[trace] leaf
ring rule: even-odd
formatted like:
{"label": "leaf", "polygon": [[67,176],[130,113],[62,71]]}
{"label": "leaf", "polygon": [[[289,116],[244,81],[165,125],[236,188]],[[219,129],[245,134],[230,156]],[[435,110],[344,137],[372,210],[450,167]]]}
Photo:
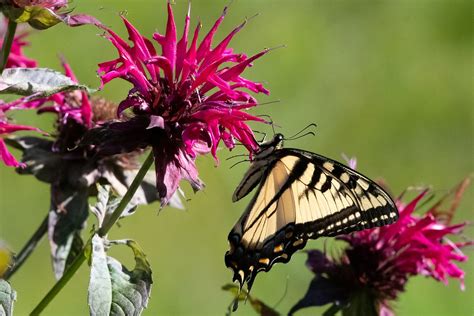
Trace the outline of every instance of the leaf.
{"label": "leaf", "polygon": [[0,94],[13,94],[31,97],[26,100],[27,101],[37,98],[47,97],[59,92],[75,90],[84,90],[91,93],[96,91],[84,85],[79,84],[75,82],[70,78],[61,73],[51,69],[45,68],[9,68],[4,70],[0,78]]}
{"label": "leaf", "polygon": [[147,306],[151,291],[152,279],[152,271],[150,266],[143,251],[135,241],[131,240],[124,240],[119,242],[126,245],[131,248],[134,254],[135,262],[134,270],[130,271],[113,258],[108,257],[108,265],[112,276],[113,300],[111,315],[140,315],[143,310]]}
{"label": "leaf", "polygon": [[51,205],[49,214],[48,229],[48,236],[50,244],[53,264],[53,268],[56,278],[59,279],[63,274],[67,265],[67,261],[71,262],[72,258],[70,258],[72,250],[76,251],[82,244],[82,240],[80,240],[80,232],[83,228],[88,215],[88,192],[87,188],[77,189],[70,186],[64,185],[57,186],[53,185],[51,189]]}
{"label": "leaf", "polygon": [[249,295],[248,291],[244,289],[240,289],[240,287],[234,284],[227,284],[222,286],[222,290],[231,292],[234,296],[234,301],[230,304],[227,315],[236,310],[239,302],[248,300],[253,308],[259,315],[264,316],[278,316],[281,314],[270,307],[262,301],[256,298]]}
{"label": "leaf", "polygon": [[22,162],[26,165],[25,167],[16,169],[17,173],[24,175],[25,174],[30,174],[35,176],[38,180],[49,183],[54,183],[58,175],[58,170],[63,162],[60,155],[52,150],[53,145],[52,141],[41,138],[29,136],[24,137],[13,137],[5,138],[4,140],[8,145],[23,151]]}
{"label": "leaf", "polygon": [[88,298],[89,296],[90,315],[140,315],[143,310],[147,305],[151,290],[152,280],[152,273],[151,268],[142,250],[134,240],[128,240],[112,241],[111,244],[121,244],[129,246],[134,254],[136,264],[131,272],[117,260],[111,257],[105,256],[104,240],[97,235],[92,238],[91,273]]}
{"label": "leaf", "polygon": [[[107,185],[103,186],[97,183],[97,201],[96,205],[91,207],[91,211],[94,213],[98,220],[99,228],[102,227],[118,206],[121,200],[121,198],[114,195],[111,190],[111,186]],[[131,202],[125,207],[121,217],[129,216],[136,209],[137,205]]]}
{"label": "leaf", "polygon": [[88,299],[90,314],[93,315],[109,315],[112,305],[112,280],[107,263],[107,258],[104,247],[104,241],[96,233],[92,239],[91,269],[89,286],[88,291]]}
{"label": "leaf", "polygon": [[66,271],[72,263],[76,258],[77,256],[82,254],[82,251],[84,246],[84,242],[79,232],[75,231],[69,253],[66,259],[65,268]]}
{"label": "leaf", "polygon": [[16,292],[12,289],[10,285],[7,281],[0,279],[0,315],[4,316],[8,316],[13,315],[13,303],[16,299]]}

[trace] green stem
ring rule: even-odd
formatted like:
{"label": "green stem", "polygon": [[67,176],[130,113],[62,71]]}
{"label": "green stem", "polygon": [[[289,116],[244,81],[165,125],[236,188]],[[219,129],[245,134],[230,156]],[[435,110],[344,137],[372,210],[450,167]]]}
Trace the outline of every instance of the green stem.
{"label": "green stem", "polygon": [[18,254],[19,255],[15,255],[13,265],[7,270],[3,276],[4,279],[7,280],[20,268],[34,250],[39,242],[46,233],[48,226],[48,220],[49,216],[47,215],[32,236]]}
{"label": "green stem", "polygon": [[125,194],[122,199],[120,203],[106,222],[104,222],[101,228],[97,232],[100,237],[104,237],[113,226],[122,214],[124,210],[128,204],[131,200],[146,175],[154,160],[153,151],[148,156]]}
{"label": "green stem", "polygon": [[[96,232],[101,237],[105,236],[119,218],[139,187],[153,162],[153,152],[150,152],[149,156],[148,156],[125,194],[107,222]],[[63,288],[77,271],[86,260],[86,253],[87,249],[90,245],[90,239],[84,247],[82,251],[74,260],[71,265],[64,274],[31,313],[30,315],[40,315],[40,314]]]}
{"label": "green stem", "polygon": [[16,31],[17,23],[11,20],[9,20],[7,30],[5,34],[5,36],[3,40],[3,44],[1,50],[0,71],[0,73],[5,69],[12,45]]}

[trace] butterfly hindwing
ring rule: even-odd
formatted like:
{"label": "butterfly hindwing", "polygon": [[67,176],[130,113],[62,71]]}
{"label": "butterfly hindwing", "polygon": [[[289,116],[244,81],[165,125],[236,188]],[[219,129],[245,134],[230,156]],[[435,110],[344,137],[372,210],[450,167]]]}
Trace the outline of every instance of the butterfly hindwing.
{"label": "butterfly hindwing", "polygon": [[[315,239],[322,236],[332,236],[391,223],[397,219],[398,213],[392,200],[382,188],[364,176],[333,160],[312,153],[294,149],[278,149],[267,161],[256,193],[248,207],[229,235],[231,249],[226,255],[226,264],[234,270],[234,279],[242,284],[246,281],[249,288],[258,272],[262,270],[268,271],[275,262],[288,262],[295,251],[304,247],[308,239]],[[244,182],[241,186],[246,187]]]}

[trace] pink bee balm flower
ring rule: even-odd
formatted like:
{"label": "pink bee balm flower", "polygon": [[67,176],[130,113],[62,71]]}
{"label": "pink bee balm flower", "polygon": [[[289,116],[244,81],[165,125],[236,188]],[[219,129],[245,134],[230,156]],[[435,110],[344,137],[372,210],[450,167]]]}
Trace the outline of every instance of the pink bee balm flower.
{"label": "pink bee balm flower", "polygon": [[111,154],[123,151],[129,151],[141,147],[152,146],[155,157],[157,187],[163,206],[177,189],[182,178],[187,179],[196,190],[202,187],[194,161],[198,154],[211,153],[216,160],[217,149],[221,139],[227,148],[233,149],[236,140],[243,144],[251,153],[258,147],[247,121],[264,121],[243,111],[257,105],[257,100],[249,92],[269,94],[262,85],[242,77],[242,73],[257,59],[269,51],[265,50],[251,57],[236,53],[229,46],[230,41],[244,26],[245,22],[238,26],[218,44],[212,47],[213,38],[226,13],[226,8],[199,45],[198,38],[201,28],[199,23],[190,39],[189,37],[190,13],[185,17],[183,36],[178,40],[172,8],[168,2],[168,19],[165,34],[155,33],[152,38],[161,48],[161,54],[158,54],[153,42],[142,35],[138,31],[126,18],[122,16],[131,44],[124,40],[111,30],[106,28],[106,37],[117,49],[119,58],[99,64],[99,73],[103,85],[116,78],[124,79],[134,85],[126,98],[119,104],[118,111],[119,118],[127,108],[134,116],[130,119],[106,125],[92,137],[104,153]]}
{"label": "pink bee balm flower", "polygon": [[[22,161],[25,167],[16,171],[21,174],[33,175],[39,180],[50,184],[51,200],[47,229],[54,271],[57,278],[61,277],[66,267],[67,259],[74,247],[71,241],[79,235],[89,214],[88,199],[91,195],[97,194],[96,185],[108,183],[120,196],[126,193],[140,166],[139,159],[140,151],[110,156],[99,156],[93,147],[81,142],[85,134],[92,128],[115,117],[117,105],[100,98],[91,97],[84,91],[75,90],[59,92],[46,98],[31,100],[27,97],[4,105],[3,108],[8,110],[37,109],[39,113],[53,113],[57,117],[55,130],[52,134],[52,138],[34,137],[33,136],[9,138],[7,144],[22,151]],[[141,204],[150,203],[158,199],[158,194],[151,180],[145,178],[131,204]],[[68,77],[77,82],[76,78],[69,65],[63,60],[63,66]],[[178,196],[174,196],[170,204],[176,207],[182,207]],[[124,217],[132,212],[124,212]]]}
{"label": "pink bee balm flower", "polygon": [[413,214],[419,202],[425,196],[426,190],[407,205],[398,200],[397,204],[400,214],[399,220],[392,225],[357,232],[337,238],[346,241],[348,245],[340,259],[330,259],[324,254],[317,250],[308,251],[307,265],[316,275],[311,284],[305,297],[292,308],[290,314],[302,308],[312,306],[320,306],[330,303],[334,304],[332,308],[347,310],[347,315],[394,315],[389,304],[403,291],[409,277],[419,275],[427,276],[447,284],[449,277],[457,279],[461,282],[461,288],[464,287],[464,272],[454,262],[465,262],[468,258],[459,250],[472,242],[454,242],[449,240],[447,236],[460,234],[466,223],[452,225],[446,220],[451,218],[462,194],[470,179],[466,179],[456,190],[457,201],[453,203],[449,211],[439,211],[441,202],[437,204],[420,217]]}
{"label": "pink bee balm flower", "polygon": [[32,130],[38,131],[38,129],[33,127],[21,125],[10,124],[0,108],[0,159],[6,164],[4,165],[15,167],[24,166],[24,164],[18,162],[12,154],[8,150],[5,143],[2,138],[3,136],[7,136],[8,134],[13,133],[17,131]]}

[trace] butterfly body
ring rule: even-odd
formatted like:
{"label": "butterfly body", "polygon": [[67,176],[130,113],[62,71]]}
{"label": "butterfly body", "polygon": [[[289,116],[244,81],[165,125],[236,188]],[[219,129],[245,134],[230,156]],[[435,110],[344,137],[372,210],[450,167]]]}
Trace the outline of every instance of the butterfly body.
{"label": "butterfly body", "polygon": [[230,250],[226,253],[225,259],[226,265],[234,271],[234,279],[250,288],[258,271],[269,271],[276,262],[288,262],[292,254],[306,245],[307,240],[325,236],[333,236],[392,223],[398,219],[397,209],[392,199],[382,188],[368,178],[336,161],[307,151],[282,147],[283,135],[277,134],[270,142],[262,144],[245,176],[234,192],[233,201],[241,199],[257,187],[256,193],[246,210],[233,228],[229,235]]}

